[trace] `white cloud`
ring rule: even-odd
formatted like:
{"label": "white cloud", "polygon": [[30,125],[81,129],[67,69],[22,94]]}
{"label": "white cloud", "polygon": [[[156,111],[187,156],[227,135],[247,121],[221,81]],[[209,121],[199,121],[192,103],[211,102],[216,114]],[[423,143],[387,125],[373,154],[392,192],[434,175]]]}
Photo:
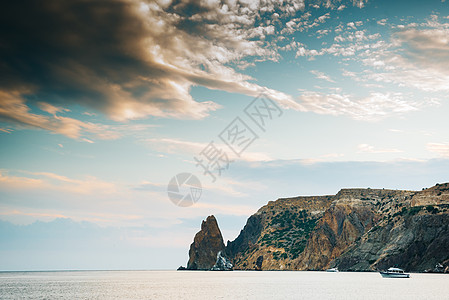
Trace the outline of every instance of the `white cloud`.
{"label": "white cloud", "polygon": [[112,194],[117,191],[116,184],[100,180],[92,176],[87,176],[83,179],[74,179],[64,176],[49,172],[34,172],[24,171],[18,172],[27,175],[27,176],[10,175],[6,170],[0,170],[0,184],[3,189],[37,190],[46,191],[56,191],[60,193],[89,194],[91,195],[96,193],[103,194]]}
{"label": "white cloud", "polygon": [[[368,89],[370,95],[366,97],[344,94],[337,92],[326,94],[314,92],[307,92],[300,96],[301,104],[301,110],[333,115],[346,115],[356,119],[378,120],[391,115],[401,115],[406,112],[414,111],[431,106],[440,105],[442,94],[429,94],[419,99],[412,94],[402,95],[404,87],[412,88],[431,93],[447,92],[449,88],[449,23],[440,21],[438,15],[433,15],[425,22],[420,24],[416,23],[405,24],[394,32],[390,41],[382,40],[382,34],[356,29],[363,25],[363,21],[354,21],[338,25],[335,30],[334,44],[319,49],[308,49],[306,45],[300,44],[296,50],[296,57],[304,56],[311,60],[319,56],[330,55],[343,57],[342,64],[346,65],[351,62],[366,66],[362,72],[353,72],[343,68],[342,75],[356,82],[360,86]],[[387,18],[377,21],[381,25],[387,25]],[[388,88],[392,91],[388,94],[382,91]]]}
{"label": "white cloud", "polygon": [[375,49],[376,49],[386,44],[382,41],[378,41],[374,43],[370,42],[366,44],[366,41],[372,41],[377,40],[381,37],[378,33],[370,35],[366,34],[366,30],[358,30],[353,32],[340,30],[337,27],[336,32],[341,33],[333,38],[335,43],[330,46],[326,48],[316,49],[307,49],[306,46],[300,46],[296,53],[296,57],[306,56],[310,58],[314,58],[316,56],[331,55],[336,56],[351,57],[357,54],[369,52],[369,53]]}
{"label": "white cloud", "polygon": [[380,20],[379,21],[378,19],[377,24],[384,26],[387,24],[388,19],[386,18]]}
{"label": "white cloud", "polygon": [[357,29],[354,23],[355,22],[351,22],[347,23],[347,25],[348,27],[353,29],[356,30]]}
{"label": "white cloud", "polygon": [[0,128],[0,131],[6,133],[10,133],[14,130],[7,128]]}
{"label": "white cloud", "polygon": [[247,205],[215,204],[202,202],[198,202],[194,205],[195,209],[199,209],[207,211],[214,211],[216,215],[217,214],[221,214],[237,216],[250,216],[250,215],[255,213],[255,208],[252,206]]}
{"label": "white cloud", "polygon": [[311,70],[310,72],[314,75],[316,76],[316,78],[320,79],[333,83],[334,83],[336,82],[327,75],[319,71],[315,70]]}
{"label": "white cloud", "polygon": [[364,64],[376,70],[368,70],[359,76],[359,80],[366,82],[369,81],[374,82],[393,83],[400,87],[405,86],[414,88],[428,92],[449,91],[449,70],[449,23],[439,23],[437,16],[432,16],[426,23],[405,25],[391,37],[391,43],[386,43],[380,44],[376,47],[370,47],[371,51],[361,53],[358,59]]}
{"label": "white cloud", "polygon": [[320,29],[322,30],[317,30],[317,38],[321,38],[325,36],[330,33],[330,30],[328,29]]}
{"label": "white cloud", "polygon": [[71,110],[62,107],[58,107],[48,103],[43,102],[39,102],[38,105],[41,110],[46,112],[52,115],[56,115],[56,113],[63,112],[67,112]]}
{"label": "white cloud", "polygon": [[359,153],[375,153],[373,154],[380,153],[399,153],[404,151],[392,148],[391,149],[387,148],[377,148],[371,145],[367,144],[359,144],[357,147]]}
{"label": "white cloud", "polygon": [[[210,144],[208,143],[196,142],[192,142],[183,140],[166,138],[154,138],[150,139],[146,139],[145,141],[149,147],[160,152],[174,154],[192,156],[190,157],[197,156]],[[273,160],[267,153],[258,152],[244,151],[239,158],[229,149],[227,145],[214,141],[214,146],[221,150],[222,152],[227,154],[229,159],[232,161],[237,160],[252,162],[265,161],[269,161]]]}
{"label": "white cloud", "polygon": [[428,143],[427,146],[427,150],[431,152],[433,152],[444,158],[449,158],[449,143]]}
{"label": "white cloud", "polygon": [[359,7],[359,8],[363,8],[368,1],[369,0],[353,0],[353,5]]}
{"label": "white cloud", "polygon": [[[357,119],[363,119],[366,114],[377,119],[390,115],[397,115],[431,106],[439,106],[445,93],[449,90],[449,38],[449,23],[441,21],[438,16],[432,15],[428,20],[422,23],[408,23],[396,28],[389,41],[384,41],[379,33],[370,34],[365,30],[356,31],[357,22],[349,22],[345,30],[341,29],[334,39],[335,43],[329,47],[315,50],[308,49],[303,45],[297,49],[297,56],[307,56],[311,58],[323,55],[345,56],[347,62],[360,63],[365,66],[363,71],[355,72],[342,68],[342,75],[354,81],[360,86],[367,88],[373,101],[368,101],[364,104],[360,103],[362,97],[357,97],[336,93],[325,96],[311,93],[301,96],[303,109],[334,115],[345,114]],[[395,91],[403,92],[405,87],[427,92],[425,96],[417,97],[415,92],[397,97]],[[359,113],[348,107],[356,102],[363,110]],[[386,94],[382,91],[387,88],[391,90],[388,97],[373,97],[373,95]],[[387,19],[378,20],[379,25],[387,25]],[[371,107],[373,111],[364,113],[363,107]],[[378,107],[374,107],[374,102],[380,103]]]}
{"label": "white cloud", "polygon": [[304,92],[300,97],[300,105],[302,111],[338,116],[339,115],[345,115],[357,120],[375,121],[395,115],[400,115],[404,113],[417,110],[418,104],[406,101],[402,95],[398,93],[372,93],[367,97],[359,98],[351,95],[338,93],[330,93],[330,94],[314,92]]}
{"label": "white cloud", "polygon": [[[63,107],[55,106],[49,103],[41,102],[39,104],[40,109],[51,115],[34,113],[26,103],[19,92],[12,92],[8,93],[0,90],[0,119],[13,124],[19,129],[27,128],[38,129],[44,129],[56,134],[60,134],[70,138],[92,143],[97,139],[104,140],[112,140],[117,139],[125,135],[136,135],[157,126],[149,124],[134,124],[106,125],[98,123],[87,122],[71,117],[63,115],[70,110]],[[12,129],[0,130],[9,133]]]}
{"label": "white cloud", "polygon": [[241,180],[235,180],[223,177],[213,185],[203,181],[203,194],[201,201],[190,207],[181,208],[174,205],[169,199],[166,192],[167,182],[159,182],[155,183],[144,181],[137,185],[125,182],[112,182],[89,176],[81,178],[75,178],[49,172],[40,172],[0,170],[0,193],[3,200],[0,204],[0,215],[2,220],[9,219],[15,222],[25,221],[30,224],[33,220],[52,219],[58,217],[67,217],[78,221],[85,220],[108,226],[124,226],[147,225],[153,227],[167,227],[174,223],[181,223],[180,219],[202,217],[211,213],[227,215],[249,215],[257,209],[254,203],[242,204],[242,197],[248,197],[248,191],[263,191],[266,187],[257,182]]}
{"label": "white cloud", "polygon": [[41,102],[40,105],[41,109],[51,114],[50,116],[32,113],[26,104],[25,101],[18,92],[7,93],[3,91],[0,91],[0,118],[8,122],[31,128],[38,128],[48,130],[52,132],[64,135],[71,138],[77,139],[86,134],[90,134],[101,139],[114,139],[118,137],[117,134],[112,131],[108,130],[107,126],[89,122],[85,122],[69,117],[57,115],[58,112],[65,112],[67,109],[56,107],[50,104]]}

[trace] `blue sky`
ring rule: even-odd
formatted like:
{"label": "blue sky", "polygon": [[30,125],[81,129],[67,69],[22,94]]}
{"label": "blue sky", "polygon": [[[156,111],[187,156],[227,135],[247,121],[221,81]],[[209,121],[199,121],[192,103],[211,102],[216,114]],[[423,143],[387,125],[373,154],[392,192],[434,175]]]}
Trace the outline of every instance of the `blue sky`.
{"label": "blue sky", "polygon": [[[29,0],[30,10],[24,11],[13,2],[2,10],[1,44],[0,56],[3,75],[0,79],[0,226],[2,233],[0,269],[127,269],[173,268],[186,263],[188,247],[203,218],[211,214],[217,215],[225,239],[234,239],[250,215],[267,202],[282,197],[302,195],[334,194],[343,187],[364,187],[419,190],[448,180],[449,150],[448,118],[449,104],[449,4],[444,1],[295,1],[282,3],[275,1],[117,1],[69,1],[42,5]],[[201,182],[204,191],[198,202],[190,207],[177,207],[169,200],[166,190],[169,179],[181,172],[192,172]],[[258,137],[238,156],[219,138],[220,133],[239,116]],[[193,160],[212,142],[233,161],[220,174],[215,170],[215,182]],[[245,113],[245,109],[261,93],[278,111],[262,130]],[[92,245],[91,249],[76,249],[81,244]]]}

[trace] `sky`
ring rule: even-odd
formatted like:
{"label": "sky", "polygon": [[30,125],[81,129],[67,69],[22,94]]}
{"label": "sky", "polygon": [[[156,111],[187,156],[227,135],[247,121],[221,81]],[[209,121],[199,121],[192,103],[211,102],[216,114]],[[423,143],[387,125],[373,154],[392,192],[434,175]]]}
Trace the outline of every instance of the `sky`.
{"label": "sky", "polygon": [[[341,188],[379,188],[417,190],[449,181],[449,3],[441,0],[421,1],[356,0],[352,1],[249,1],[169,1],[110,0],[48,1],[27,1],[4,2],[0,19],[0,270],[111,269],[172,269],[187,263],[189,246],[203,219],[212,214],[216,215],[225,240],[234,240],[250,215],[269,201],[291,196],[336,194]],[[167,191],[169,182],[180,173],[192,174],[202,186],[194,204],[186,207],[175,205]],[[189,195],[189,185],[182,185],[179,195]]]}

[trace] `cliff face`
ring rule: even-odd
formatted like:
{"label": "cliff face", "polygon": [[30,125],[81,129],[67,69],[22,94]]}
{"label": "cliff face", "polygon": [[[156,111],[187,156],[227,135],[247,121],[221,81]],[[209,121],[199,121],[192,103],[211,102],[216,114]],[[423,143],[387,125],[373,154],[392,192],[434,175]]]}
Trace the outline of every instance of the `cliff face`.
{"label": "cliff face", "polygon": [[423,191],[414,193],[411,197],[406,197],[403,201],[384,211],[382,219],[370,230],[348,248],[346,252],[330,264],[337,265],[343,270],[369,270],[384,269],[396,264],[410,271],[419,271],[433,270],[437,264],[443,264],[446,268],[449,264],[449,184],[442,184]]}
{"label": "cliff face", "polygon": [[322,216],[324,212],[329,206],[332,200],[332,196],[321,196],[317,197],[300,197],[280,199],[276,201],[271,201],[248,219],[247,223],[236,239],[232,242],[227,242],[226,252],[229,257],[233,259],[235,269],[252,270],[283,270],[294,269],[295,262],[304,249],[309,236],[316,223]]}
{"label": "cliff face", "polygon": [[391,212],[392,207],[403,203],[407,197],[413,194],[414,192],[370,189],[343,189],[335,196],[331,205],[326,211],[311,235],[307,243],[306,248],[299,259],[295,269],[304,270],[321,270],[329,267],[331,261],[340,256],[350,246],[359,239],[381,220],[382,216]]}
{"label": "cliff face", "polygon": [[[235,240],[227,243],[224,252],[234,265],[234,269],[255,270],[323,270],[330,267],[337,267],[341,270],[364,271],[383,269],[396,265],[404,268],[408,271],[444,270],[449,271],[449,182],[419,192],[377,189],[344,189],[333,196],[301,197],[287,198],[269,202],[248,219],[247,223]],[[198,258],[205,255],[196,254],[197,245],[206,245],[200,231],[190,249],[191,259],[188,266],[198,266]],[[213,264],[220,247],[221,233],[218,238],[214,238],[214,246],[208,264]],[[214,227],[214,232],[220,232],[214,218]]]}
{"label": "cliff face", "polygon": [[411,200],[411,206],[437,205],[442,204],[448,204],[449,200],[449,182],[444,184],[438,184],[430,188],[426,189],[415,194]]}
{"label": "cliff face", "polygon": [[407,270],[419,272],[427,270],[432,270],[439,262],[447,265],[449,258],[449,232],[448,228],[449,220],[449,215],[446,213],[442,214],[428,215],[423,211],[413,215],[408,215],[404,218],[400,218],[390,223],[376,226],[372,231],[357,242],[345,253],[336,259],[332,264],[338,265],[341,270],[368,270],[385,269],[391,266],[398,265]]}
{"label": "cliff face", "polygon": [[201,229],[195,236],[193,242],[190,247],[189,254],[189,260],[187,265],[187,269],[192,270],[209,270],[216,265],[218,254],[225,249],[221,232],[214,216],[212,215],[202,222]]}

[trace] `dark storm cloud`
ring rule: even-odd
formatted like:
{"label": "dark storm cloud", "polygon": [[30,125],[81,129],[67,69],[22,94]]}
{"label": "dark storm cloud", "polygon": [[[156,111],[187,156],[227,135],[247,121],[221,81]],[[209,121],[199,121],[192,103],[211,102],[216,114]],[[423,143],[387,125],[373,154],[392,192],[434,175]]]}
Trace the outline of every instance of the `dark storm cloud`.
{"label": "dark storm cloud", "polygon": [[145,31],[143,24],[133,13],[130,4],[118,1],[19,1],[4,2],[0,15],[0,41],[1,45],[0,52],[2,64],[4,71],[0,83],[1,87],[11,89],[20,88],[24,85],[35,85],[41,87],[43,94],[56,92],[61,95],[68,96],[85,95],[87,89],[81,90],[79,83],[84,79],[76,77],[86,68],[85,72],[101,78],[107,78],[113,82],[130,80],[132,75],[143,71],[139,44]]}
{"label": "dark storm cloud", "polygon": [[[255,96],[263,91],[286,107],[298,109],[298,105],[289,95],[251,83],[252,77],[237,72],[236,67],[245,68],[255,61],[278,60],[279,56],[275,38],[277,29],[272,25],[281,19],[285,22],[303,12],[306,6],[304,0],[281,2],[271,0],[257,1],[220,1],[118,0],[51,0],[45,1],[19,0],[4,2],[0,14],[0,118],[36,127],[36,119],[43,116],[31,113],[30,104],[44,102],[54,105],[58,112],[74,103],[103,112],[113,119],[118,121],[152,116],[192,118],[202,118],[220,106],[210,101],[197,102],[190,94],[191,87],[197,85],[215,89]],[[62,117],[54,115],[52,120],[47,117],[47,124],[37,126],[46,129],[57,126]],[[335,7],[328,1],[326,7]]]}
{"label": "dark storm cloud", "polygon": [[[137,4],[129,1],[80,0],[76,1],[18,1],[5,2],[0,13],[0,58],[1,66],[0,89],[7,92],[20,92],[26,101],[44,101],[61,104],[71,101],[92,107],[104,112],[117,119],[133,118],[139,104],[143,106],[142,115],[152,114],[148,110],[161,115],[165,109],[175,111],[180,110],[199,118],[214,106],[210,104],[202,105],[185,96],[182,92],[157,92],[158,89],[172,89],[171,82],[176,81],[186,83],[168,70],[165,65],[156,63],[145,51],[146,43],[151,34]],[[193,106],[194,110],[189,110],[189,105]]]}

